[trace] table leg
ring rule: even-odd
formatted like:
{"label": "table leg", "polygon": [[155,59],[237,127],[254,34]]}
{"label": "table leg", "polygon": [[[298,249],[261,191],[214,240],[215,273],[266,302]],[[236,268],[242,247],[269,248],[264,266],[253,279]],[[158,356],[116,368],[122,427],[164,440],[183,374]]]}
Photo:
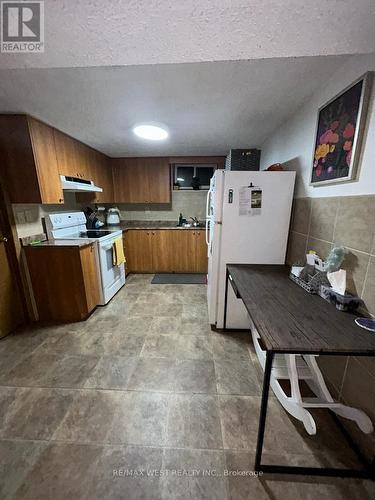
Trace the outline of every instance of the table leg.
{"label": "table leg", "polygon": [[[337,477],[359,478],[375,480],[375,457],[371,464],[366,464],[363,470],[345,468],[319,467],[307,467],[270,464],[261,464],[267,411],[269,390],[273,359],[275,353],[272,351],[267,351],[266,356],[260,413],[257,442],[254,470],[257,472],[287,474],[294,474],[307,476],[312,475],[316,476]],[[354,450],[355,448],[350,438],[349,442]]]}
{"label": "table leg", "polygon": [[265,428],[267,411],[268,399],[270,385],[270,381],[273,359],[274,355],[273,351],[267,351],[266,356],[265,368],[264,373],[262,395],[260,413],[258,432],[256,453],[255,462],[255,471],[261,471],[261,461],[263,446]]}

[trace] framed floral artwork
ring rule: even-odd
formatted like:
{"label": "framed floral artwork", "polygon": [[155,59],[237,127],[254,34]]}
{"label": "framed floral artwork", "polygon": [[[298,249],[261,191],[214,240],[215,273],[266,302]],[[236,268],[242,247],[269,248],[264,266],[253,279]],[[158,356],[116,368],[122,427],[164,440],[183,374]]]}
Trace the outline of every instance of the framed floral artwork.
{"label": "framed floral artwork", "polygon": [[335,183],[353,181],[356,177],[359,158],[367,111],[372,80],[372,73],[368,72],[353,83],[319,109],[318,113],[313,158],[313,163],[311,177],[311,185],[316,186]]}

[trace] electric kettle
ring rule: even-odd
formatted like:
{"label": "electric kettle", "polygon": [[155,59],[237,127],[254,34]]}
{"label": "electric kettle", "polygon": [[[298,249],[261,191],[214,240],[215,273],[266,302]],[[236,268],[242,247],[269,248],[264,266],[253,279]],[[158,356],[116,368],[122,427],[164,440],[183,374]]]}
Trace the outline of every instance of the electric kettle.
{"label": "electric kettle", "polygon": [[108,208],[106,221],[108,225],[116,225],[120,224],[120,213],[118,208],[116,206],[115,208],[110,208],[109,210]]}

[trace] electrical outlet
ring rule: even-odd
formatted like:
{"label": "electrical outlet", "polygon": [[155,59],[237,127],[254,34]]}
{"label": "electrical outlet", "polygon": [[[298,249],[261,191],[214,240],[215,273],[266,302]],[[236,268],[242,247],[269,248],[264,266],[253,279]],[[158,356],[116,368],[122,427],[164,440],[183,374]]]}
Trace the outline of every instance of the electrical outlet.
{"label": "electrical outlet", "polygon": [[27,222],[33,222],[34,220],[33,216],[33,212],[31,210],[27,210],[24,212],[25,216]]}

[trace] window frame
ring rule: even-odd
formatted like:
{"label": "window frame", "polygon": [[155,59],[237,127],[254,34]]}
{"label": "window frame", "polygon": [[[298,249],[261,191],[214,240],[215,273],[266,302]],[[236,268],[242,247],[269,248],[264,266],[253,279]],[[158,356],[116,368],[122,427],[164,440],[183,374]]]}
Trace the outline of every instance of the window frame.
{"label": "window frame", "polygon": [[[202,163],[174,163],[173,166],[173,190],[193,191],[193,189],[190,185],[190,187],[180,186],[177,190],[174,186],[177,182],[177,171],[179,167],[188,167],[193,168],[193,177],[196,176],[197,168],[211,168],[214,172],[217,168],[217,164],[212,163],[212,164],[206,163],[208,164]],[[209,190],[210,186],[208,185],[201,185],[199,189],[201,191]]]}

